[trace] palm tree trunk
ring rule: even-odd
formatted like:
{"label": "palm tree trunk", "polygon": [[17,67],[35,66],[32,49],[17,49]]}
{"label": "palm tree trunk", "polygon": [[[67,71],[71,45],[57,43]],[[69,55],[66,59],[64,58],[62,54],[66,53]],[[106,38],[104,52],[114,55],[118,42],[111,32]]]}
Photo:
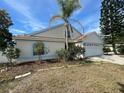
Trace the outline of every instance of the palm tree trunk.
{"label": "palm tree trunk", "polygon": [[65,20],[65,32],[66,36],[65,34],[65,40],[66,48],[68,51],[68,22],[69,21]]}
{"label": "palm tree trunk", "polygon": [[68,30],[66,26],[66,33],[65,38],[66,48],[68,51],[68,31],[67,33]]}
{"label": "palm tree trunk", "polygon": [[41,55],[39,53],[38,57],[38,61],[41,62],[41,56],[40,58]]}
{"label": "palm tree trunk", "polygon": [[117,54],[116,48],[116,44],[114,43],[112,43],[113,50],[114,54]]}
{"label": "palm tree trunk", "polygon": [[114,54],[117,54],[116,48],[115,37],[113,31],[112,34],[112,45]]}

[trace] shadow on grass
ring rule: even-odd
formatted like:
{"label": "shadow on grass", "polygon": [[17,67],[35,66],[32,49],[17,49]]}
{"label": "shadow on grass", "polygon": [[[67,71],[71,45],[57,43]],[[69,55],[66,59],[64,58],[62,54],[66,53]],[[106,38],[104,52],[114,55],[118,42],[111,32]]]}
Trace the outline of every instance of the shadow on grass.
{"label": "shadow on grass", "polygon": [[116,83],[120,86],[120,90],[119,88],[120,92],[124,93],[124,84],[118,82]]}

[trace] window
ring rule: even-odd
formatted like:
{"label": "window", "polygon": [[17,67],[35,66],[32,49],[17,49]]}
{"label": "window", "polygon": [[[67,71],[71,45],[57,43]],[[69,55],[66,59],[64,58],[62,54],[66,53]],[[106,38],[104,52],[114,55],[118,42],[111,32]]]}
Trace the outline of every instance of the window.
{"label": "window", "polygon": [[[46,42],[42,43],[44,44],[44,48],[42,49],[45,49],[38,52],[40,53],[37,53],[38,50],[36,48],[36,43],[33,44],[33,55],[38,55],[38,54],[42,55],[50,53],[49,52],[48,44]],[[40,49],[39,48],[39,50],[40,50]]]}
{"label": "window", "polygon": [[88,46],[91,44],[87,43],[87,47]]}
{"label": "window", "polygon": [[35,44],[34,42],[33,47],[33,55],[40,55],[38,54],[42,55],[46,52],[45,51],[37,48],[38,47],[36,42]]}
{"label": "window", "polygon": [[86,46],[86,43],[83,43],[84,46]]}
{"label": "window", "polygon": [[86,42],[88,43],[83,43],[83,46],[99,46],[103,44],[99,43],[90,43]]}

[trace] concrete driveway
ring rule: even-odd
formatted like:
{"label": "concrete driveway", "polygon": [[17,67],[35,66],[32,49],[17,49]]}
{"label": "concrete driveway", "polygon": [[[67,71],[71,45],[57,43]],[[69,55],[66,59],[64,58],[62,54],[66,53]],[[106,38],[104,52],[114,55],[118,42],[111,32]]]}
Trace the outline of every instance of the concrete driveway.
{"label": "concrete driveway", "polygon": [[122,65],[124,65],[124,58],[117,55],[102,55],[104,56],[96,57],[90,57],[89,59],[93,61],[103,61],[112,63]]}

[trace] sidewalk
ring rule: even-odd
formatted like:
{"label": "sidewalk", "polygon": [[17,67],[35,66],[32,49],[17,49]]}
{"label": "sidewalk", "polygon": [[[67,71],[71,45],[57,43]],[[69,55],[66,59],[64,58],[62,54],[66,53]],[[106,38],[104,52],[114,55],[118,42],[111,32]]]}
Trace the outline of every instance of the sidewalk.
{"label": "sidewalk", "polygon": [[90,57],[89,59],[93,61],[103,61],[113,63],[115,64],[124,65],[124,58],[117,55],[104,55],[100,57]]}

